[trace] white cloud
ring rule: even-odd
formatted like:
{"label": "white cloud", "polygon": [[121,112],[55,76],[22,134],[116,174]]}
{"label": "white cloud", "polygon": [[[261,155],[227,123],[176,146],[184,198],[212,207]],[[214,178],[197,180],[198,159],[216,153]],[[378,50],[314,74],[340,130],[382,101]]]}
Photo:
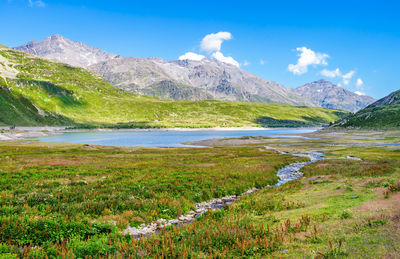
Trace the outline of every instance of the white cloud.
{"label": "white cloud", "polygon": [[262,59],[260,59],[259,63],[260,65],[264,65],[265,63],[266,62]]}
{"label": "white cloud", "polygon": [[348,85],[351,79],[355,73],[355,72],[356,71],[352,70],[350,71],[346,74],[342,75],[343,83],[344,85]]}
{"label": "white cloud", "polygon": [[29,0],[28,3],[29,1],[29,6],[32,7],[44,7],[47,5],[41,0]]}
{"label": "white cloud", "polygon": [[295,49],[300,52],[302,53],[298,54],[299,58],[297,62],[297,64],[289,64],[288,66],[288,70],[294,74],[296,75],[300,75],[306,73],[308,70],[308,66],[313,65],[326,65],[328,64],[326,60],[329,56],[329,55],[321,53],[317,53],[312,50],[307,48],[308,47],[300,47]]}
{"label": "white cloud", "polygon": [[342,84],[340,83],[338,83],[337,86],[342,87]]}
{"label": "white cloud", "polygon": [[336,77],[341,76],[341,72],[340,72],[339,68],[334,69],[336,70],[329,70],[325,69],[320,72],[321,75],[332,78]]}
{"label": "white cloud", "polygon": [[365,95],[365,93],[358,91],[353,92],[358,95]]}
{"label": "white cloud", "polygon": [[247,66],[250,65],[250,61],[249,63],[246,59],[243,64],[243,66]]}
{"label": "white cloud", "polygon": [[[332,78],[339,77],[341,77],[344,85],[348,85],[349,84],[351,79],[354,75],[356,72],[353,70],[352,70],[345,74],[342,74],[339,68],[334,69],[336,70],[329,70],[325,69],[320,72],[321,75]],[[361,84],[362,86],[362,81],[363,80],[359,79]],[[358,79],[357,81],[357,85],[359,83]]]}
{"label": "white cloud", "polygon": [[356,82],[356,87],[358,88],[362,88],[363,84],[364,84],[362,79],[360,78],[358,78]]}
{"label": "white cloud", "polygon": [[179,60],[190,60],[199,61],[205,58],[205,56],[191,52],[188,52],[183,55],[179,57]]}
{"label": "white cloud", "polygon": [[212,55],[216,60],[229,64],[233,65],[237,67],[240,67],[239,63],[231,57],[226,57],[220,52],[218,51],[212,54]]}
{"label": "white cloud", "polygon": [[[228,40],[232,39],[232,34],[229,32],[220,32],[216,33],[211,33],[205,36],[202,40],[200,44],[200,49],[206,52],[218,61],[233,65],[240,68],[240,64],[233,57],[229,56],[224,56],[221,50],[222,43],[224,40]],[[193,60],[202,60],[205,56],[191,52],[188,52],[183,55],[179,57],[179,60],[186,60],[184,59]],[[245,67],[251,63],[245,60],[243,64]]]}
{"label": "white cloud", "polygon": [[205,36],[202,40],[200,45],[201,49],[202,50],[210,53],[212,52],[216,52],[221,50],[221,46],[223,41],[232,39],[232,34],[229,32],[220,32],[216,33],[212,33]]}

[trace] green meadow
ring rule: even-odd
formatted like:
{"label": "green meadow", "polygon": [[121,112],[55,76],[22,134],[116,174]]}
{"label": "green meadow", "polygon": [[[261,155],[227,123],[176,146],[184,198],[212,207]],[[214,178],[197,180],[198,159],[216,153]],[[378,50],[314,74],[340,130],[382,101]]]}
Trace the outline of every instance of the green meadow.
{"label": "green meadow", "polygon": [[[0,252],[4,258],[37,258],[211,258],[395,258],[399,255],[400,233],[398,228],[400,208],[400,152],[396,146],[371,145],[372,142],[399,143],[396,134],[378,133],[342,133],[342,137],[334,139],[330,132],[308,134],[313,139],[285,139],[257,138],[260,143],[249,146],[244,142],[239,146],[204,148],[124,148],[86,145],[2,142],[0,146],[1,199],[0,216]],[[304,177],[279,187],[267,188],[245,196],[223,209],[207,212],[191,224],[180,226],[170,226],[147,238],[137,239],[121,233],[128,226],[135,227],[161,218],[173,219],[194,208],[195,203],[242,192],[250,188],[271,185],[277,181],[276,171],[286,165],[307,159],[290,155],[283,155],[265,146],[284,151],[299,152],[310,150],[323,152],[329,158],[303,167]],[[255,141],[251,137],[237,141]],[[358,159],[347,159],[347,155]]]}
{"label": "green meadow", "polygon": [[43,246],[42,252],[52,249],[64,241],[79,242],[84,245],[89,239],[118,237],[123,238],[119,233],[128,226],[137,226],[143,223],[149,223],[161,218],[172,219],[193,209],[196,202],[206,201],[212,198],[241,193],[253,187],[261,187],[275,183],[277,179],[275,172],[278,168],[298,160],[290,156],[283,156],[272,150],[261,150],[255,147],[207,148],[171,148],[165,149],[125,148],[77,145],[50,145],[45,144],[23,145],[12,145],[5,143],[0,146],[1,199],[0,204],[1,225],[0,242],[17,247]]}

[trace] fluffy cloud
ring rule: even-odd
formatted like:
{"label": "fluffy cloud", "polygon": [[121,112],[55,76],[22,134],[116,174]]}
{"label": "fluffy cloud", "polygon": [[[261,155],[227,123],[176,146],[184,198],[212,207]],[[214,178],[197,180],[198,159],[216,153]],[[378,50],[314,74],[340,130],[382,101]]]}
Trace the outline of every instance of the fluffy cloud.
{"label": "fluffy cloud", "polygon": [[365,93],[358,91],[353,92],[358,95],[365,95]]}
{"label": "fluffy cloud", "polygon": [[364,84],[362,79],[360,78],[358,78],[356,82],[356,87],[361,88],[362,88],[363,84]]}
{"label": "fluffy cloud", "polygon": [[212,54],[212,55],[216,60],[229,64],[233,65],[237,67],[239,67],[240,66],[238,62],[231,57],[229,56],[230,57],[226,57],[220,52],[218,51]]}
{"label": "fluffy cloud", "polygon": [[325,69],[320,72],[321,75],[331,78],[337,77],[341,75],[341,73],[338,67],[337,69],[333,70],[329,70]]}
{"label": "fluffy cloud", "polygon": [[221,46],[223,41],[232,39],[232,34],[229,32],[220,32],[216,33],[212,33],[205,36],[202,40],[200,45],[201,49],[202,50],[210,53],[212,52],[216,52],[221,50]]}
{"label": "fluffy cloud", "polygon": [[[339,68],[334,69],[336,70],[329,70],[325,69],[320,72],[321,75],[331,78],[340,77],[342,78],[343,82],[344,85],[348,85],[350,82],[350,81],[356,72],[353,70],[352,70],[345,74],[342,74]],[[362,85],[362,81],[360,78],[361,82],[361,86]],[[357,83],[359,83],[358,80]]]}
{"label": "fluffy cloud", "polygon": [[190,60],[199,61],[205,58],[205,56],[191,52],[188,52],[183,55],[179,57],[179,60]]}
{"label": "fluffy cloud", "polygon": [[344,85],[348,85],[351,79],[355,73],[355,72],[356,71],[352,70],[347,73],[343,75],[342,74],[343,83]]}
{"label": "fluffy cloud", "polygon": [[[233,65],[240,68],[240,64],[232,57],[228,56],[224,56],[221,50],[221,46],[223,41],[232,39],[232,34],[229,32],[219,32],[217,33],[212,33],[205,36],[202,40],[200,44],[200,49],[206,52],[218,61]],[[179,57],[179,60],[195,60],[199,61],[206,57],[205,56],[191,52],[188,52],[183,55]],[[244,61],[243,65],[246,66],[250,64],[248,61]]]}
{"label": "fluffy cloud", "polygon": [[29,6],[32,7],[44,7],[47,5],[41,0],[29,0],[28,3],[29,1]]}
{"label": "fluffy cloud", "polygon": [[247,66],[250,65],[250,61],[249,63],[246,59],[243,64],[243,66]]}
{"label": "fluffy cloud", "polygon": [[329,55],[321,53],[317,53],[312,50],[307,48],[308,47],[300,47],[295,49],[301,54],[298,54],[299,58],[297,62],[297,64],[289,64],[288,69],[291,72],[296,75],[300,75],[306,73],[308,70],[308,66],[313,65],[326,65],[328,64],[326,60],[329,56]]}

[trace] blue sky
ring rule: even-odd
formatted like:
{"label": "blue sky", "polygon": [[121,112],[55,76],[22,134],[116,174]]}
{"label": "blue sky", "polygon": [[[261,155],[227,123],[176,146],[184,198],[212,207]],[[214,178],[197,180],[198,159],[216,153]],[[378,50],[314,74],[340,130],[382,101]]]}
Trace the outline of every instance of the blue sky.
{"label": "blue sky", "polygon": [[[396,1],[350,1],[313,1],[252,1],[226,0],[202,1],[102,1],[0,0],[0,16],[2,20],[0,43],[11,47],[20,45],[32,40],[41,40],[53,34],[60,34],[68,38],[101,48],[106,51],[125,56],[145,57],[156,56],[169,60],[176,59],[188,52],[211,57],[225,58],[230,57],[244,69],[270,80],[276,81],[288,87],[294,87],[323,78],[339,84],[349,90],[362,92],[377,98],[383,97],[393,91],[400,89],[399,79],[400,41],[400,3]],[[212,34],[209,43],[215,47],[200,47],[204,36]],[[229,34],[216,34],[222,31]]]}

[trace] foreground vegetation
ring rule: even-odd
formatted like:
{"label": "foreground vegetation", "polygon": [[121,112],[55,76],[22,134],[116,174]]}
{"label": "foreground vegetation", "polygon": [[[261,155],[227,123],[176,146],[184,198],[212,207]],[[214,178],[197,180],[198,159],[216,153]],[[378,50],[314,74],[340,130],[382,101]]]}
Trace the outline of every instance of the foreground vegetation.
{"label": "foreground vegetation", "polygon": [[2,70],[14,75],[7,78],[0,77],[0,125],[64,125],[106,127],[213,127],[217,126],[226,127],[251,126],[309,126],[327,124],[345,116],[346,112],[328,109],[261,103],[250,103],[208,100],[204,101],[164,101],[152,97],[136,95],[117,88],[111,85],[98,75],[84,69],[70,66],[37,57],[11,49],[0,47],[0,76]]}
{"label": "foreground vegetation", "polygon": [[260,187],[272,184],[278,181],[275,172],[278,168],[297,160],[289,156],[283,156],[274,151],[251,147],[178,149],[174,148],[164,149],[125,148],[80,145],[60,146],[47,146],[47,144],[21,145],[7,143],[0,146],[0,191],[1,195],[0,206],[0,241],[8,245],[18,247],[41,246],[46,250],[63,241],[74,242],[80,245],[86,245],[83,241],[92,238],[108,239],[114,236],[122,238],[119,232],[129,226],[136,226],[154,221],[161,218],[172,219],[194,208],[195,203],[217,197],[241,193],[253,187]]}
{"label": "foreground vegetation", "polygon": [[[0,253],[11,258],[16,255],[23,257],[69,257],[82,258],[90,256],[100,257],[149,258],[166,257],[170,258],[207,257],[217,258],[246,257],[297,258],[397,258],[400,254],[399,216],[400,212],[400,148],[393,143],[400,143],[397,133],[361,133],[336,134],[328,133],[314,134],[314,139],[289,139],[281,140],[256,138],[260,143],[255,144],[251,138],[243,139],[255,147],[182,148],[157,149],[101,147],[84,145],[30,144],[6,143],[0,146],[1,200]],[[276,188],[268,188],[242,198],[224,209],[205,213],[192,224],[164,229],[161,233],[139,240],[120,234],[127,225],[135,226],[161,218],[173,218],[192,208],[195,202],[240,192],[254,186],[263,186],[276,182],[275,170],[282,166],[303,159],[281,154],[263,147],[267,145],[284,151],[301,152],[306,150],[323,151],[329,159],[305,166],[303,178]]]}

